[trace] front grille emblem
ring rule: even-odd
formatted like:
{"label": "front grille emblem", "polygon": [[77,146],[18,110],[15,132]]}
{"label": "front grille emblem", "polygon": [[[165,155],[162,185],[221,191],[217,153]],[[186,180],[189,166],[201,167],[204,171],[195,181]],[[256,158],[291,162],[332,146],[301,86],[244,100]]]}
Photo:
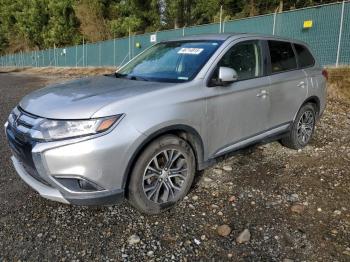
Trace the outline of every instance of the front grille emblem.
{"label": "front grille emblem", "polygon": [[21,112],[20,115],[19,113],[14,122],[14,126],[17,127],[18,127],[18,121],[21,116]]}

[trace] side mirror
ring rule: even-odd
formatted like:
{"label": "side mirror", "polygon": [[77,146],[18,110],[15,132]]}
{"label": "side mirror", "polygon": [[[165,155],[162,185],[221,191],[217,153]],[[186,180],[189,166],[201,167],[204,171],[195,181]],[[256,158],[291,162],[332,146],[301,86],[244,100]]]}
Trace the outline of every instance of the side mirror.
{"label": "side mirror", "polygon": [[228,67],[220,67],[219,70],[219,82],[224,85],[227,84],[231,83],[238,80],[238,76],[237,72],[233,69]]}

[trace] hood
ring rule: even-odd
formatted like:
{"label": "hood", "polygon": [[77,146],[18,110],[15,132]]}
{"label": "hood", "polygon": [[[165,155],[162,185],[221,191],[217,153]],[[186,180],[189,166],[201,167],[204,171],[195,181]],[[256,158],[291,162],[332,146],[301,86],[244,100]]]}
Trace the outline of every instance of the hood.
{"label": "hood", "polygon": [[[20,107],[24,110],[30,113],[41,117],[55,119],[88,119],[97,111],[110,103],[114,103],[124,99],[154,91],[175,84],[167,83],[140,81],[117,78],[112,76],[104,76],[90,77],[49,86],[35,91],[24,97],[20,103]],[[122,112],[114,112],[117,114]]]}

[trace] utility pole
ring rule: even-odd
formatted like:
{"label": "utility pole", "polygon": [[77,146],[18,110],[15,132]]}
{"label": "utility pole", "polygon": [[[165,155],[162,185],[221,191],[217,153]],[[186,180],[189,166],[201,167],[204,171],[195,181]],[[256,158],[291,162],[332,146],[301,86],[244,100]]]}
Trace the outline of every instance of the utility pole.
{"label": "utility pole", "polygon": [[131,29],[129,25],[129,54],[128,52],[129,62],[131,59]]}
{"label": "utility pole", "polygon": [[83,44],[82,48],[83,54],[82,61],[83,59],[83,68],[85,65],[85,60],[84,62],[85,56],[84,43],[84,36],[83,39]]}
{"label": "utility pole", "polygon": [[339,60],[341,47],[342,33],[343,29],[344,13],[345,4],[345,0],[343,0],[342,5],[341,17],[340,24],[339,32],[338,45],[337,52],[336,63],[336,67],[340,66],[339,65]]}
{"label": "utility pole", "polygon": [[54,43],[54,66],[56,67],[57,66],[56,57],[56,47]]}
{"label": "utility pole", "polygon": [[223,7],[221,4],[220,9],[220,22],[219,29],[219,33],[222,33],[222,15]]}
{"label": "utility pole", "polygon": [[114,32],[113,47],[113,62],[115,68],[116,65],[116,43],[115,34]]}

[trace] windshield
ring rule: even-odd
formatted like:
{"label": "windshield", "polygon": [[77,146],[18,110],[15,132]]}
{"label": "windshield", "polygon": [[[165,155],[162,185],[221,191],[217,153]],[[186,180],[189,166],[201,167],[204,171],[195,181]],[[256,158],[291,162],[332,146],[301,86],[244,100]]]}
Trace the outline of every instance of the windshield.
{"label": "windshield", "polygon": [[116,74],[117,77],[123,77],[135,80],[170,82],[183,82],[192,80],[197,74],[212,55],[217,49],[221,45],[222,41],[178,41],[174,42],[170,42],[160,43],[155,45],[131,61],[119,70]]}

